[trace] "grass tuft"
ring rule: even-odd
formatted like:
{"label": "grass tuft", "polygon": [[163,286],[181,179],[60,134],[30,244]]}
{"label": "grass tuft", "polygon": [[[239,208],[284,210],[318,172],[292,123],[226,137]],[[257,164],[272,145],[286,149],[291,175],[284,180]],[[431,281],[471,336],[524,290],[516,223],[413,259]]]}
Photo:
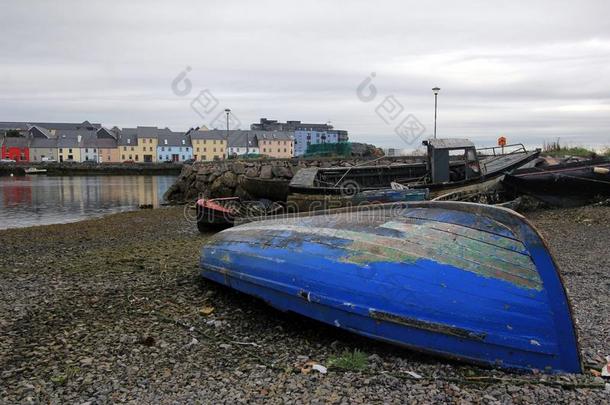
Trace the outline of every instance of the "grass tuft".
{"label": "grass tuft", "polygon": [[368,365],[368,357],[366,353],[356,349],[352,352],[346,349],[338,356],[332,356],[329,360],[329,367],[349,371],[361,371],[365,369]]}

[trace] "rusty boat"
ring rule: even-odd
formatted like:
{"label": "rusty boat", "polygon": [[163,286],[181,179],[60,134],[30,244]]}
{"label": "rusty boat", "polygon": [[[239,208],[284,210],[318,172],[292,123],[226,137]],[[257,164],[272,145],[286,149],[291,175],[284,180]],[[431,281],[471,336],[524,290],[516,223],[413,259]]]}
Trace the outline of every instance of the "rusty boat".
{"label": "rusty boat", "polygon": [[387,165],[374,165],[370,163],[364,166],[319,168],[315,167],[300,169],[292,179],[289,186],[288,202],[302,211],[343,207],[355,205],[354,196],[363,191],[385,189],[389,189],[392,183],[398,183],[409,189],[429,189],[431,198],[464,188],[485,187],[489,184],[498,181],[501,176],[532,161],[540,155],[540,149],[528,150],[521,144],[477,149],[473,143],[466,139],[448,138],[450,139],[432,139],[422,142],[427,149],[427,155],[423,160],[410,163],[395,163]]}
{"label": "rusty boat", "polygon": [[243,221],[253,217],[270,216],[278,214],[284,210],[281,204],[264,199],[249,201],[245,201],[238,197],[226,197],[224,198],[207,199],[201,198],[195,202],[197,228],[201,233],[205,233],[233,226],[236,221]]}
{"label": "rusty boat", "polygon": [[590,160],[561,162],[553,165],[539,166],[518,169],[503,177],[502,184],[517,193],[529,195],[550,205],[564,207],[579,206],[596,200],[610,197],[610,159],[603,157]]}
{"label": "rusty boat", "polygon": [[246,223],[217,233],[206,241],[201,252],[200,266],[203,277],[260,298],[279,310],[293,312],[364,336],[424,352],[468,362],[511,370],[581,373],[581,361],[569,302],[556,265],[541,236],[522,216],[508,209],[473,203],[424,201],[372,205],[305,213]]}

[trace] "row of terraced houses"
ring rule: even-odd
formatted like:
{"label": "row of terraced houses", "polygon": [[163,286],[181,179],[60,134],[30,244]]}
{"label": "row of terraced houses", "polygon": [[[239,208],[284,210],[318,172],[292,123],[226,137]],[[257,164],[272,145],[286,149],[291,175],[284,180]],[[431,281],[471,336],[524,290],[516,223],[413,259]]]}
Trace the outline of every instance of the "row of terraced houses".
{"label": "row of terraced houses", "polygon": [[111,163],[126,162],[182,162],[191,160],[204,161],[220,160],[248,154],[263,155],[274,158],[287,158],[304,154],[309,144],[348,142],[347,131],[335,130],[328,124],[308,124],[297,121],[280,122],[263,118],[256,124],[252,124],[250,130],[209,130],[205,127],[192,129],[185,132],[176,132],[169,129],[149,126],[139,126],[135,128],[107,128],[98,123],[83,122],[79,123],[9,122],[0,122],[1,158],[27,162],[42,162],[46,161]]}

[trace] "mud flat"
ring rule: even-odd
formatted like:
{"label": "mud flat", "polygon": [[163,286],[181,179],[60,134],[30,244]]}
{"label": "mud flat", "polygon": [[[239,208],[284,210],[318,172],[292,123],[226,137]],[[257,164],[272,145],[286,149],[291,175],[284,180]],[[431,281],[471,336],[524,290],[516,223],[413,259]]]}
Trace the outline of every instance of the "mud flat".
{"label": "mud flat", "polygon": [[[77,223],[0,231],[0,403],[48,402],[55,403],[100,403],[119,402],[148,403],[195,402],[212,403],[225,402],[416,403],[420,402],[531,403],[605,403],[610,397],[601,378],[589,374],[589,369],[599,370],[610,351],[610,308],[608,304],[610,257],[610,206],[539,211],[528,215],[546,237],[560,268],[573,305],[586,375],[516,375],[422,355],[365,339],[300,317],[279,312],[254,299],[200,279],[198,275],[198,250],[208,235],[202,235],[185,218],[181,207],[123,213]],[[362,350],[366,357],[361,369],[330,367],[327,374],[300,372],[300,367],[308,358],[328,367],[344,351]]]}

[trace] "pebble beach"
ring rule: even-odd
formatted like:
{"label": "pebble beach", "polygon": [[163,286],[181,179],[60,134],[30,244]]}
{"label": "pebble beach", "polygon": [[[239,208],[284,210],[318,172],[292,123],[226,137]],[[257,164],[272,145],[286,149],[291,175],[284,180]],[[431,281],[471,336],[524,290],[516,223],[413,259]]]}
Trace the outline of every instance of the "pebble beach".
{"label": "pebble beach", "polygon": [[[508,403],[527,404],[550,403],[608,403],[610,398],[607,382],[590,370],[599,371],[610,353],[610,306],[608,300],[610,289],[610,206],[593,206],[569,209],[541,210],[525,214],[544,236],[558,264],[573,307],[585,374],[577,375],[514,374],[434,357],[380,343],[294,315],[280,312],[258,300],[202,279],[198,273],[199,249],[209,235],[199,233],[182,206],[122,213],[76,223],[4,230],[0,234],[0,403],[247,403]],[[340,367],[337,358],[356,351],[362,359],[355,367]],[[327,367],[326,374],[303,366],[309,362]]]}

